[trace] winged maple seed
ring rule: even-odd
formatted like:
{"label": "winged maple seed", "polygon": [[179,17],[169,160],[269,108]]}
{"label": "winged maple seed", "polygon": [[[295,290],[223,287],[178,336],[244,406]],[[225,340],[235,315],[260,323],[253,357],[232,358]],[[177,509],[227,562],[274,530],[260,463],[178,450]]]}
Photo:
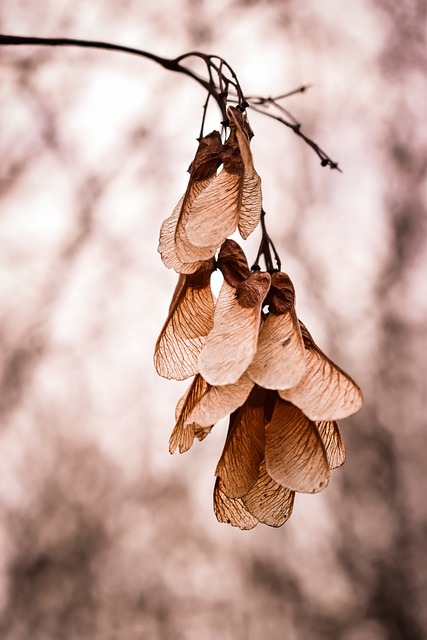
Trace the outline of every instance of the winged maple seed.
{"label": "winged maple seed", "polygon": [[[294,307],[295,299],[294,289],[288,275],[281,273],[270,274],[250,271],[243,251],[234,240],[226,240],[219,253],[217,264],[225,279],[215,308],[214,326],[200,354],[198,363],[199,371],[210,384],[220,385],[236,382],[246,370],[251,380],[263,387],[273,389],[286,389],[298,383],[305,371],[306,363],[304,343]],[[269,304],[269,315],[262,314],[262,308]]]}
{"label": "winged maple seed", "polygon": [[230,123],[230,134],[222,150],[223,169],[212,181],[206,189],[197,197],[193,205],[191,218],[188,222],[186,229],[189,240],[196,246],[204,246],[207,241],[218,246],[238,228],[243,239],[247,238],[257,226],[260,219],[262,202],[261,185],[261,180],[254,168],[250,145],[251,130],[243,113],[237,108],[229,107],[227,113]]}
{"label": "winged maple seed", "polygon": [[[177,272],[189,274],[200,268],[201,262],[213,256],[227,237],[238,228],[242,237],[246,239],[258,225],[260,219],[262,200],[260,178],[254,169],[250,145],[251,130],[243,113],[238,108],[230,107],[227,112],[230,120],[230,135],[223,146],[219,131],[214,131],[201,139],[194,159],[189,168],[190,177],[187,189],[170,216],[162,224],[158,249],[165,265],[169,268],[174,268]],[[217,169],[223,163],[223,170],[217,175]]]}
{"label": "winged maple seed", "polygon": [[268,273],[251,272],[248,266],[245,254],[236,241],[228,239],[222,246],[218,256],[217,264],[224,278],[215,308],[214,326],[200,354],[198,362],[199,371],[211,385],[223,385],[235,383],[239,380],[253,360],[256,352],[263,303],[269,289],[271,277]]}
{"label": "winged maple seed", "polygon": [[[230,415],[230,425],[223,452],[217,466],[214,494],[214,509],[218,520],[248,530],[260,522],[273,526],[281,526],[292,514],[295,492],[316,493],[328,485],[331,470],[345,463],[345,451],[336,420],[360,410],[363,400],[360,390],[350,377],[329,359],[315,343],[305,326],[298,320],[295,309],[295,291],[289,276],[281,272],[268,273],[250,269],[243,251],[236,241],[228,239],[223,243],[216,260],[205,261],[193,275],[180,275],[167,320],[157,343],[155,361],[160,375],[182,379],[191,375],[195,376],[189,388],[177,405],[175,426],[168,445],[172,454],[177,448],[182,453],[191,447],[195,438],[203,440],[219,420]],[[209,278],[215,266],[221,271],[224,279],[215,307],[209,285]]]}
{"label": "winged maple seed", "polygon": [[306,359],[303,338],[295,310],[295,293],[293,285],[290,279],[286,274],[278,272],[272,275],[270,289],[266,301],[269,306],[269,312],[260,329],[255,357],[249,367],[248,372],[252,380],[261,386],[268,389],[289,389],[296,385],[304,375],[306,367]]}
{"label": "winged maple seed", "polygon": [[195,200],[214,179],[218,168],[222,162],[221,155],[223,145],[218,131],[213,131],[200,141],[195,157],[189,168],[190,177],[187,189],[184,195],[179,201],[172,214],[162,225],[158,250],[166,267],[173,268],[180,273],[192,273],[201,267],[203,261],[213,256],[218,249],[218,245],[210,246],[208,241],[202,246],[197,247],[191,244],[187,236],[186,227],[190,218]]}
{"label": "winged maple seed", "polygon": [[306,371],[300,380],[291,388],[279,391],[279,395],[284,399],[294,403],[312,420],[325,421],[337,420],[350,416],[361,409],[363,402],[363,398],[360,390],[351,378],[325,355],[315,343],[305,326],[300,322],[301,330],[305,345],[306,363]]}
{"label": "winged maple seed", "polygon": [[203,262],[201,267],[193,274],[180,274],[170,307],[169,313],[155,346],[154,363],[158,374],[169,379],[183,380],[197,373],[197,360],[206,338],[213,326],[214,302],[210,287],[210,277],[215,265],[215,261],[211,259]]}

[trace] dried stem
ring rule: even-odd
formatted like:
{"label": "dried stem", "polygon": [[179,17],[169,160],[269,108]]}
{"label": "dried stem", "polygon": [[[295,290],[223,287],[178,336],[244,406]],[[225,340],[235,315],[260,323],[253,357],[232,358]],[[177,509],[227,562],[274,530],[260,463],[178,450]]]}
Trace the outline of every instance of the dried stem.
{"label": "dried stem", "polygon": [[[259,261],[262,255],[264,259],[266,270],[271,273],[281,270],[281,262],[277,251],[266,229],[265,218],[266,213],[264,209],[262,209],[260,220],[262,232],[262,236],[258,252],[253,266],[252,267],[253,270],[260,270]],[[276,263],[274,267],[273,261],[272,252]]]}

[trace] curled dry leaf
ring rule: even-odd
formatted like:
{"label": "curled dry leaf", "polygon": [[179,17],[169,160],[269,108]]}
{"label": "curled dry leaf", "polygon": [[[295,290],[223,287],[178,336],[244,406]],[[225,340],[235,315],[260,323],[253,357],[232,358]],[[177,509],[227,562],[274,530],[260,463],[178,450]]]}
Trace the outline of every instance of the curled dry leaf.
{"label": "curled dry leaf", "polygon": [[224,417],[232,413],[244,403],[252,389],[254,384],[246,374],[243,374],[241,378],[235,383],[226,385],[216,386],[207,385],[206,390],[188,417],[188,422],[195,422],[201,426],[206,426],[214,424]]}
{"label": "curled dry leaf", "polygon": [[198,370],[211,385],[222,385],[235,383],[243,374],[252,360],[256,350],[261,316],[262,305],[270,284],[270,277],[268,273],[255,272],[235,289],[224,279],[215,308],[214,319],[214,326],[207,339],[198,359]]}
{"label": "curled dry leaf", "polygon": [[194,159],[189,169],[190,175],[189,183],[185,194],[178,203],[170,217],[166,219],[162,225],[160,233],[160,240],[158,250],[166,267],[173,268],[180,273],[193,273],[201,266],[201,262],[213,256],[220,245],[196,247],[191,244],[187,236],[186,228],[192,209],[194,201],[208,186],[216,175],[217,170],[222,161],[221,156],[222,143],[219,132],[214,131],[201,139]]}
{"label": "curled dry leaf", "polygon": [[257,518],[250,514],[244,505],[241,499],[237,498],[231,498],[226,495],[220,478],[217,478],[215,483],[214,494],[214,510],[216,517],[219,522],[230,524],[243,530],[248,530],[254,528],[258,523]]}
{"label": "curled dry leaf", "polygon": [[261,326],[256,353],[252,362],[248,369],[248,374],[255,383],[267,389],[287,389],[297,384],[304,374],[305,368],[305,353],[304,344],[294,306],[295,302],[295,292],[291,281],[285,273],[274,273],[271,278],[271,285],[266,301],[269,305],[269,314]]}
{"label": "curled dry leaf", "polygon": [[335,421],[320,421],[315,423],[324,445],[329,465],[331,469],[337,468],[344,464],[346,455],[344,443],[339,430],[338,425]]}
{"label": "curled dry leaf", "polygon": [[363,397],[361,391],[354,381],[325,355],[315,343],[305,326],[300,322],[302,334],[304,340],[306,357],[306,369],[305,373],[297,385],[290,389],[284,390],[279,390],[279,394],[282,398],[291,402],[300,408],[310,420],[321,421],[331,421],[347,417],[360,410],[363,404]]}
{"label": "curled dry leaf", "polygon": [[266,437],[265,456],[267,472],[277,483],[294,491],[299,492],[313,493],[324,489],[329,482],[330,470],[324,445],[315,424],[311,421],[296,407],[290,403],[277,398],[272,418],[266,429]]}
{"label": "curled dry leaf", "polygon": [[239,110],[231,107],[228,110],[230,121],[230,134],[223,147],[222,155],[223,169],[199,195],[192,204],[186,227],[187,237],[191,244],[202,247],[209,245],[214,245],[218,246],[238,228],[242,236],[245,240],[259,223],[262,204],[261,181],[253,166],[253,162],[249,144],[248,126]]}
{"label": "curled dry leaf", "polygon": [[187,418],[205,391],[207,384],[200,375],[196,375],[189,388],[178,402],[175,413],[175,417],[176,423],[171,435],[169,442],[169,450],[172,455],[178,447],[180,453],[184,453],[191,448],[195,436],[202,440],[209,432],[204,435],[201,427],[193,422],[188,424]]}
{"label": "curled dry leaf", "polygon": [[217,466],[215,474],[221,478],[223,489],[227,497],[239,498],[246,494],[254,485],[258,478],[260,464],[264,456],[265,434],[264,408],[262,405],[254,406],[248,401],[231,415],[229,429],[223,452]]}
{"label": "curled dry leaf", "polygon": [[262,523],[274,527],[278,527],[284,524],[289,518],[292,513],[294,500],[295,492],[282,486],[277,483],[268,475],[264,460],[260,466],[259,475],[257,481],[247,494],[242,497],[241,500],[246,509]]}
{"label": "curled dry leaf", "polygon": [[210,287],[210,276],[214,268],[214,259],[203,262],[203,267],[194,274],[180,275],[172,300],[168,316],[155,346],[154,361],[155,367],[160,376],[170,379],[182,380],[198,373],[197,360],[205,342],[206,337],[213,327],[214,303]]}

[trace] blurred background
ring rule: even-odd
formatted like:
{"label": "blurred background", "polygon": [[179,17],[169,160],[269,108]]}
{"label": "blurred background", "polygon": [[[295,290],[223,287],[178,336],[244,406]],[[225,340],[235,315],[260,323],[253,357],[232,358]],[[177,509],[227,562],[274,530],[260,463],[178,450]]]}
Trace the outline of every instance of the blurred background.
{"label": "blurred background", "polygon": [[[193,81],[140,58],[105,51],[0,46],[0,636],[8,640],[169,640],[331,640],[416,640],[427,635],[426,582],[426,322],[427,308],[425,3],[421,0],[324,0],[320,3],[291,0],[192,0],[122,1],[1,0],[0,32],[17,35],[97,39],[145,49],[169,58],[195,49],[220,55],[234,67],[246,95],[274,96],[308,83],[311,90],[289,98],[285,105],[303,124],[303,129],[343,168],[343,174],[321,167],[316,155],[287,128],[260,115],[252,114],[254,165],[261,176],[269,229],[297,291],[297,311],[319,345],[361,384],[366,402],[361,413],[341,423],[348,459],[322,494],[297,497],[291,520],[278,530],[260,525],[248,533],[217,523],[212,508],[213,473],[225,439],[226,421],[219,423],[209,437],[182,456],[167,453],[175,405],[187,385],[158,379],[151,362],[154,344],[167,312],[177,275],[165,269],[156,250],[160,225],[184,193],[206,95]],[[243,244],[250,262],[255,257],[259,233]],[[208,129],[219,128],[220,116],[212,113]]]}

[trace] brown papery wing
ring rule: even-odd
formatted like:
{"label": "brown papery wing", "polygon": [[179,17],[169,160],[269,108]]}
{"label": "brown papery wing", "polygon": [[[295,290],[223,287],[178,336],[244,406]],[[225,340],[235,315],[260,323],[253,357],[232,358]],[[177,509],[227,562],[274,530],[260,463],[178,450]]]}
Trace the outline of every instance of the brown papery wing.
{"label": "brown papery wing", "polygon": [[243,239],[247,239],[249,236],[259,224],[262,207],[262,201],[261,180],[256,171],[252,177],[245,175],[241,190],[241,197],[238,221],[238,229]]}
{"label": "brown papery wing", "polygon": [[195,433],[194,424],[188,424],[184,425],[182,422],[178,422],[175,426],[171,434],[169,441],[169,452],[173,455],[178,447],[179,453],[184,453],[189,450],[192,446],[195,438]]}
{"label": "brown papery wing", "polygon": [[186,227],[187,236],[190,243],[196,246],[203,247],[210,245],[220,246],[228,236],[232,234],[237,228],[243,180],[241,175],[229,172],[224,169],[212,181],[209,185],[193,202]]}
{"label": "brown papery wing", "polygon": [[214,255],[218,249],[220,243],[200,246],[196,246],[191,243],[187,235],[186,227],[192,213],[193,205],[196,199],[214,180],[215,176],[211,178],[191,184],[188,194],[184,199],[183,203],[177,223],[174,238],[177,258],[185,263],[191,262],[197,260],[204,260]]}
{"label": "brown papery wing", "polygon": [[241,184],[240,203],[238,221],[238,225],[239,231],[243,239],[246,239],[258,225],[260,218],[262,206],[262,201],[261,180],[254,167],[252,155],[250,148],[250,130],[247,122],[243,114],[237,108],[229,107],[227,113],[230,119],[230,126],[234,129],[240,153],[240,157],[243,167],[243,180]]}
{"label": "brown papery wing", "polygon": [[258,478],[260,464],[264,456],[265,432],[264,410],[263,406],[251,406],[247,403],[231,416],[229,430],[223,452],[217,466],[215,474],[221,478],[226,495],[234,498],[243,496],[252,488]]}
{"label": "brown papery wing", "polygon": [[316,425],[311,421],[295,406],[278,398],[273,413],[272,418],[266,429],[265,461],[268,474],[279,484],[294,491],[312,493],[317,492],[325,488],[329,482],[330,470],[325,449]]}
{"label": "brown papery wing", "polygon": [[295,299],[295,293],[293,285],[289,277],[283,273],[274,273],[271,278],[271,284],[267,299],[269,306],[269,313],[260,330],[257,349],[254,359],[248,370],[250,377],[259,385],[268,389],[286,389],[295,385],[303,376],[305,369],[305,349],[298,320],[294,309]]}
{"label": "brown papery wing", "polygon": [[274,527],[278,527],[284,524],[289,518],[292,512],[294,500],[295,492],[282,486],[277,483],[268,475],[264,460],[260,467],[258,480],[249,492],[241,498],[242,502],[248,511],[262,523]]}
{"label": "brown papery wing", "polygon": [[191,275],[180,275],[170,308],[168,316],[155,346],[154,361],[155,367],[160,376],[170,379],[182,380],[198,373],[197,364],[198,356],[204,345],[206,336],[213,327],[214,302],[210,287],[210,275],[214,264],[213,260],[205,262],[205,268]]}
{"label": "brown papery wing", "polygon": [[192,447],[195,435],[199,440],[203,439],[200,435],[200,426],[194,423],[187,424],[187,418],[207,388],[207,384],[200,375],[196,375],[190,386],[178,402],[175,412],[175,419],[176,423],[171,435],[169,442],[169,450],[172,455],[178,447],[180,453],[183,453]]}
{"label": "brown papery wing", "polygon": [[206,426],[214,424],[227,415],[232,413],[244,403],[252,389],[254,384],[246,374],[243,374],[237,383],[219,386],[214,386],[208,385],[205,392],[196,405],[194,409],[188,417],[188,422],[195,422],[202,426]]}
{"label": "brown papery wing", "polygon": [[216,517],[219,522],[230,524],[243,530],[248,530],[253,528],[258,524],[258,520],[254,516],[249,513],[240,499],[228,497],[224,492],[220,478],[217,477],[214,490],[214,510]]}
{"label": "brown papery wing", "polygon": [[212,181],[221,162],[221,156],[222,144],[219,132],[213,131],[200,141],[195,157],[190,167],[190,177],[186,192],[175,208],[172,214],[162,225],[158,250],[161,254],[163,262],[168,268],[172,268],[181,273],[192,273],[197,270],[199,261],[205,260],[214,255],[218,246],[193,247],[189,241],[185,229],[193,202]]}
{"label": "brown papery wing", "polygon": [[306,370],[304,375],[295,387],[285,390],[280,390],[279,394],[282,398],[291,402],[300,408],[311,420],[320,421],[331,421],[344,418],[360,410],[363,404],[362,392],[353,380],[324,354],[314,342],[307,330],[301,322],[301,328],[306,350]]}
{"label": "brown papery wing", "polygon": [[[188,246],[188,250],[185,255],[192,256],[192,262],[187,260],[186,262],[179,260],[177,253],[177,245],[175,239],[177,225],[184,201],[183,196],[175,208],[171,216],[162,223],[159,242],[158,251],[161,255],[162,261],[167,268],[173,268],[176,272],[186,274],[194,273],[202,266],[205,259],[214,255],[216,248],[211,247],[202,249],[195,247],[193,249],[189,242],[185,237],[183,232],[180,236],[178,244],[182,247]],[[208,183],[211,181],[204,181]]]}
{"label": "brown papery wing", "polygon": [[262,324],[259,335],[256,353],[251,364],[248,369],[248,374],[255,383],[267,389],[285,389],[297,384],[304,374],[306,365],[304,347],[294,312],[290,311],[279,315],[270,313]]}
{"label": "brown papery wing", "polygon": [[250,139],[253,134],[251,130],[245,115],[238,108],[230,106],[227,109],[227,114],[229,118],[231,132],[230,139],[236,140],[239,150],[239,160],[242,162],[245,173],[250,177],[255,173],[250,145]]}
{"label": "brown papery wing", "polygon": [[231,384],[237,382],[251,362],[256,350],[260,323],[262,304],[269,287],[270,277],[268,273],[254,273],[236,289],[230,285],[224,280],[215,308],[214,327],[210,333],[201,352],[198,363],[199,371],[212,386]]}
{"label": "brown papery wing", "polygon": [[326,451],[327,458],[331,469],[337,468],[344,464],[346,456],[345,447],[339,430],[338,425],[335,421],[320,421],[315,423],[317,427]]}

